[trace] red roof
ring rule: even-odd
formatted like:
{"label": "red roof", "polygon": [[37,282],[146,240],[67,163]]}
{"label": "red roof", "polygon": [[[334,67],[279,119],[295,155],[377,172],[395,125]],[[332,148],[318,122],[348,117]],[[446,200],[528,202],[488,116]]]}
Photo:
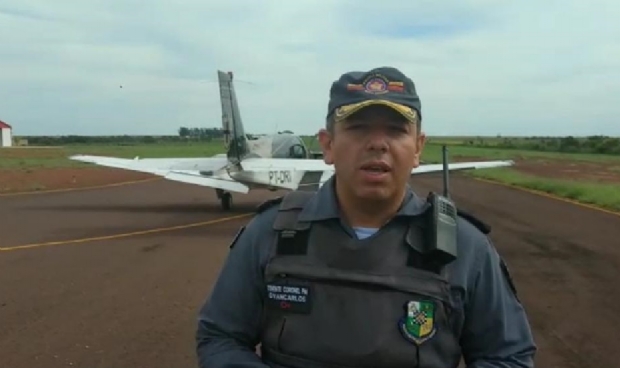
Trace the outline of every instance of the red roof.
{"label": "red roof", "polygon": [[0,128],[5,128],[12,129],[12,127],[6,123],[1,120],[0,121]]}

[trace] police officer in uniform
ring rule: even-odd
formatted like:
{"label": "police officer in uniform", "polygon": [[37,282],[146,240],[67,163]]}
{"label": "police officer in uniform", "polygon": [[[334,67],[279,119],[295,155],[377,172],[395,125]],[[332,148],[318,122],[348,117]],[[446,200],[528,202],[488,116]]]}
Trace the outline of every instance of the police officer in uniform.
{"label": "police officer in uniform", "polygon": [[344,73],[331,87],[326,126],[319,134],[325,161],[335,166],[335,174],[317,191],[294,191],[260,206],[257,215],[234,237],[230,252],[211,294],[200,313],[196,338],[199,366],[213,368],[235,367],[338,368],[374,367],[456,368],[462,360],[470,368],[532,368],[536,349],[526,314],[518,299],[506,267],[486,235],[489,229],[474,217],[458,212],[456,236],[457,252],[451,257],[427,251],[433,224],[428,221],[432,203],[416,195],[408,184],[411,170],[418,166],[425,139],[421,129],[421,105],[413,81],[393,67],[382,67],[367,71]]}

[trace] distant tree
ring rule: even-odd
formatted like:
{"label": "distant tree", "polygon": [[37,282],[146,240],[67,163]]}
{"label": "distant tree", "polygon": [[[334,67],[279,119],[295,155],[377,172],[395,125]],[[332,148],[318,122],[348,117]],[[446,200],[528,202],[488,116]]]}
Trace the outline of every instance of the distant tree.
{"label": "distant tree", "polygon": [[185,127],[180,127],[178,133],[179,131],[179,136],[185,138],[189,136],[190,135],[190,131],[189,128]]}

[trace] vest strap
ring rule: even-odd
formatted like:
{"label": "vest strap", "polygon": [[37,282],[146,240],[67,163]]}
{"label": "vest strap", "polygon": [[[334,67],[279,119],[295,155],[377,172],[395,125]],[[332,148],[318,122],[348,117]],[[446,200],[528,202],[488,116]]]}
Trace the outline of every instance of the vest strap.
{"label": "vest strap", "polygon": [[270,199],[269,199],[260,204],[256,209],[256,213],[260,214],[261,213],[275,205],[281,203],[281,202],[283,198],[282,196],[274,198]]}
{"label": "vest strap", "polygon": [[300,222],[298,218],[300,213],[309,201],[316,193],[309,191],[290,191],[281,200],[273,227],[277,232],[276,254],[281,255],[303,255],[307,253],[308,242],[310,223],[306,222]]}
{"label": "vest strap", "polygon": [[457,212],[458,216],[462,217],[473,225],[480,231],[484,234],[486,235],[490,234],[491,230],[491,226],[487,224],[472,214],[461,209],[457,209]]}
{"label": "vest strap", "polygon": [[[425,247],[424,243],[427,242],[428,232],[431,231],[427,220],[430,213],[432,213],[432,209],[428,208],[424,214],[408,218],[408,222],[409,222],[405,240],[409,247],[407,259],[406,263],[408,267],[419,269],[438,274],[440,275],[445,265],[440,262],[431,255],[423,252]],[[413,245],[417,243],[417,247]]]}

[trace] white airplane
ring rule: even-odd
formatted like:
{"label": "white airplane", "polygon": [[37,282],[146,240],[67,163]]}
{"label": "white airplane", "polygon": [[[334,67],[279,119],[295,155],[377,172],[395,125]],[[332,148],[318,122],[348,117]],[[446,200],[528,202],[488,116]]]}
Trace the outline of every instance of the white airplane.
{"label": "white airplane", "polygon": [[[218,71],[223,127],[227,149],[227,153],[201,158],[137,158],[132,159],[87,155],[72,155],[70,159],[104,166],[154,174],[169,180],[214,188],[223,209],[228,210],[232,205],[232,192],[247,194],[251,189],[265,189],[273,191],[280,189],[297,190],[316,190],[326,182],[334,173],[333,165],[328,165],[321,159],[311,158],[311,154],[301,138],[292,134],[278,134],[249,139],[244,130],[232,81],[233,77],[231,72]],[[501,167],[514,165],[513,161],[483,161],[454,163],[448,165],[448,171]],[[443,164],[429,164],[420,166],[412,171],[412,175],[443,171]]]}

